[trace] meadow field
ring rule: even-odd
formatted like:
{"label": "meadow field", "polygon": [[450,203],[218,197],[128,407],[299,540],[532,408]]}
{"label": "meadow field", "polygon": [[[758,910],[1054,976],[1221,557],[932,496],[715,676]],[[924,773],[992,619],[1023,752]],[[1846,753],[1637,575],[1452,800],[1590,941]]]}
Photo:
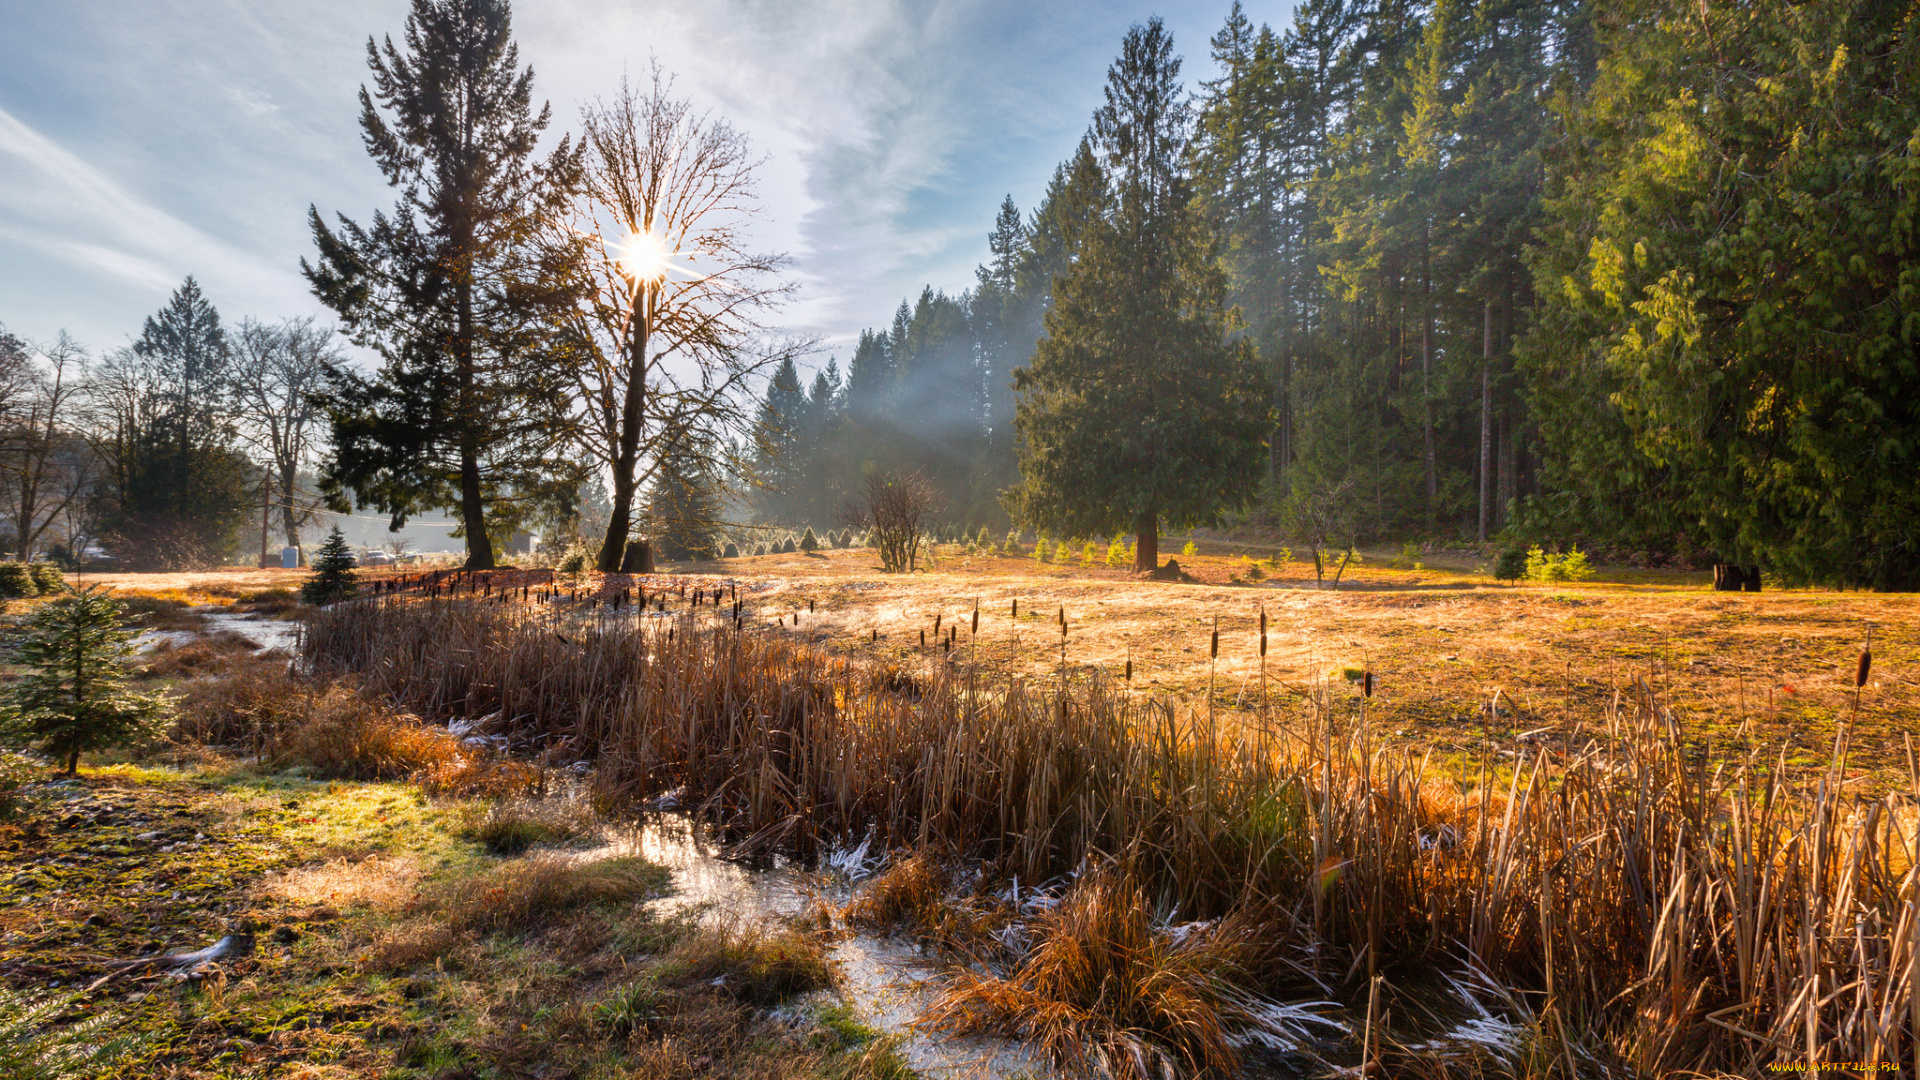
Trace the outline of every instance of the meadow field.
{"label": "meadow field", "polygon": [[[1574,583],[1498,584],[1467,554],[1369,555],[1323,590],[1308,564],[1203,541],[1179,583],[942,546],[925,572],[888,576],[864,549],[719,560],[642,578],[527,571],[362,574],[362,598],[317,611],[297,604],[298,571],[92,576],[160,630],[203,630],[143,653],[147,679],[182,698],[168,738],[38,797],[79,811],[13,829],[14,899],[0,942],[0,971],[14,985],[67,984],[75,1016],[98,1014],[145,1034],[124,1075],[745,1075],[906,1076],[920,1047],[959,1037],[1004,1040],[1061,1075],[1743,1076],[1787,1066],[1865,1075],[1915,1060],[1915,845],[1911,598],[1859,593],[1714,593],[1704,574],[1638,570]],[[665,812],[744,865],[809,875],[805,912],[747,923],[662,917],[665,872],[608,837]],[[258,953],[168,994],[85,989],[113,957],[212,940],[237,920],[260,930]],[[914,942],[932,989],[898,1031],[877,1027],[836,963],[850,940]],[[69,836],[70,829],[136,830],[128,816],[200,822],[169,858],[219,846],[220,858],[142,867],[132,903],[90,861],[136,840]],[[246,639],[246,617],[297,620],[299,665]],[[1871,671],[1854,685],[1870,630]]]}

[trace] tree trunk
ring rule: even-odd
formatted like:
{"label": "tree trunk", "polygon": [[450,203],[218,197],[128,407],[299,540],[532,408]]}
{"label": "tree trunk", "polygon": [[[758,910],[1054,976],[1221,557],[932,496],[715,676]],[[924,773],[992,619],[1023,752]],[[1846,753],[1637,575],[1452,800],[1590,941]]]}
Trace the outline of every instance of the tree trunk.
{"label": "tree trunk", "polygon": [[1437,505],[1437,471],[1435,445],[1435,414],[1431,383],[1431,345],[1432,319],[1430,251],[1428,225],[1423,219],[1423,244],[1421,258],[1422,290],[1421,360],[1423,415],[1424,464],[1426,497],[1426,516],[1429,529],[1433,526]]}
{"label": "tree trunk", "polygon": [[469,439],[461,450],[461,510],[468,551],[466,569],[493,569],[495,562],[491,542],[486,529],[481,493],[481,485],[477,451]]}
{"label": "tree trunk", "polygon": [[282,526],[287,547],[300,548],[299,523],[295,507],[297,478],[296,470],[283,463],[281,467],[280,486]]}
{"label": "tree trunk", "polygon": [[66,771],[66,775],[70,777],[77,775],[77,764],[80,751],[76,748],[69,752]]}
{"label": "tree trunk", "polygon": [[1480,443],[1478,541],[1487,541],[1491,496],[1491,456],[1492,452],[1491,431],[1492,416],[1490,391],[1491,387],[1492,335],[1491,300],[1483,305],[1483,350]]}
{"label": "tree trunk", "polygon": [[1158,569],[1157,544],[1157,511],[1147,511],[1140,514],[1136,520],[1136,552],[1134,568],[1135,572],[1151,572]]}
{"label": "tree trunk", "polygon": [[269,559],[269,536],[271,512],[272,476],[270,471],[262,480],[262,495],[259,566],[264,569],[270,566]]}
{"label": "tree trunk", "polygon": [[605,573],[621,572],[631,528],[645,388],[645,357],[651,321],[650,300],[652,285],[644,285],[637,300],[641,309],[633,313],[634,328],[628,343],[628,374],[613,472],[614,488],[607,532],[597,559],[598,568]]}

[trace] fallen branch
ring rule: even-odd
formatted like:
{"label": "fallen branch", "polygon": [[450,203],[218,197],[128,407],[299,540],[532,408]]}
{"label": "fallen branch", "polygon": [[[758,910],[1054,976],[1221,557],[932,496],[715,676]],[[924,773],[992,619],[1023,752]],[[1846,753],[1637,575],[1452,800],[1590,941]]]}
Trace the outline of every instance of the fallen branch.
{"label": "fallen branch", "polygon": [[250,954],[254,946],[254,936],[250,933],[225,935],[213,945],[196,951],[118,961],[108,965],[108,972],[87,987],[87,992],[98,990],[112,980],[142,967],[149,969],[141,978],[165,976],[188,978],[208,965]]}

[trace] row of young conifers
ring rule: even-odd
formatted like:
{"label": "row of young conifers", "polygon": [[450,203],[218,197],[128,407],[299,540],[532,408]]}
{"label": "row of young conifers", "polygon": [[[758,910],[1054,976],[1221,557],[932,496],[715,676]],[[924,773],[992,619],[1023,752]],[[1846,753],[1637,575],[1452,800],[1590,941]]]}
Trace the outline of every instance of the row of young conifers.
{"label": "row of young conifers", "polygon": [[[833,656],[793,636],[699,613],[566,622],[512,603],[376,598],[314,613],[302,639],[306,661],[432,720],[484,718],[521,753],[592,763],[600,797],[634,803],[671,791],[742,852],[806,856],[871,835],[895,851],[894,869],[869,886],[866,910],[905,921],[965,962],[928,1020],[954,1030],[1000,1030],[1115,1074],[1235,1072],[1256,1043],[1414,1074],[1510,1075],[1757,1074],[1784,1063],[1882,1062],[1913,1070],[1920,1014],[1916,985],[1916,830],[1912,796],[1848,797],[1837,782],[1845,765],[1792,777],[1780,759],[1710,764],[1684,747],[1677,719],[1648,687],[1628,686],[1581,737],[1525,751],[1474,777],[1457,777],[1370,733],[1363,699],[1324,688],[1270,724],[1242,716],[1216,730],[1208,716],[1097,680],[1074,688],[992,679],[959,663],[914,671]],[[1477,1039],[1441,1037],[1483,1004]],[[1283,1003],[1327,1000],[1340,1028]]]}

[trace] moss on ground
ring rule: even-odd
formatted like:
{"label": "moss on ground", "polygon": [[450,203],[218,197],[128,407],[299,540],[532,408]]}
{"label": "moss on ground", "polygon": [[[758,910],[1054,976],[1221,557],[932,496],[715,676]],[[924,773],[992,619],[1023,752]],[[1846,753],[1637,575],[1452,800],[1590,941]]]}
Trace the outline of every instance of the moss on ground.
{"label": "moss on ground", "polygon": [[[661,917],[644,902],[668,887],[665,870],[629,858],[596,860],[543,849],[507,856],[492,855],[470,826],[485,806],[427,797],[405,784],[320,782],[235,768],[188,771],[122,766],[32,788],[27,813],[0,825],[0,983],[33,999],[65,999],[62,1025],[105,1016],[104,1029],[138,1038],[109,1077],[390,1077],[399,1080],[512,1077],[739,1076],[899,1077],[908,1075],[892,1047],[837,1006],[821,940],[794,928],[751,931],[690,916]],[[112,961],[205,947],[230,931],[254,933],[255,950],[191,980],[150,977],[137,968],[90,991]]]}

